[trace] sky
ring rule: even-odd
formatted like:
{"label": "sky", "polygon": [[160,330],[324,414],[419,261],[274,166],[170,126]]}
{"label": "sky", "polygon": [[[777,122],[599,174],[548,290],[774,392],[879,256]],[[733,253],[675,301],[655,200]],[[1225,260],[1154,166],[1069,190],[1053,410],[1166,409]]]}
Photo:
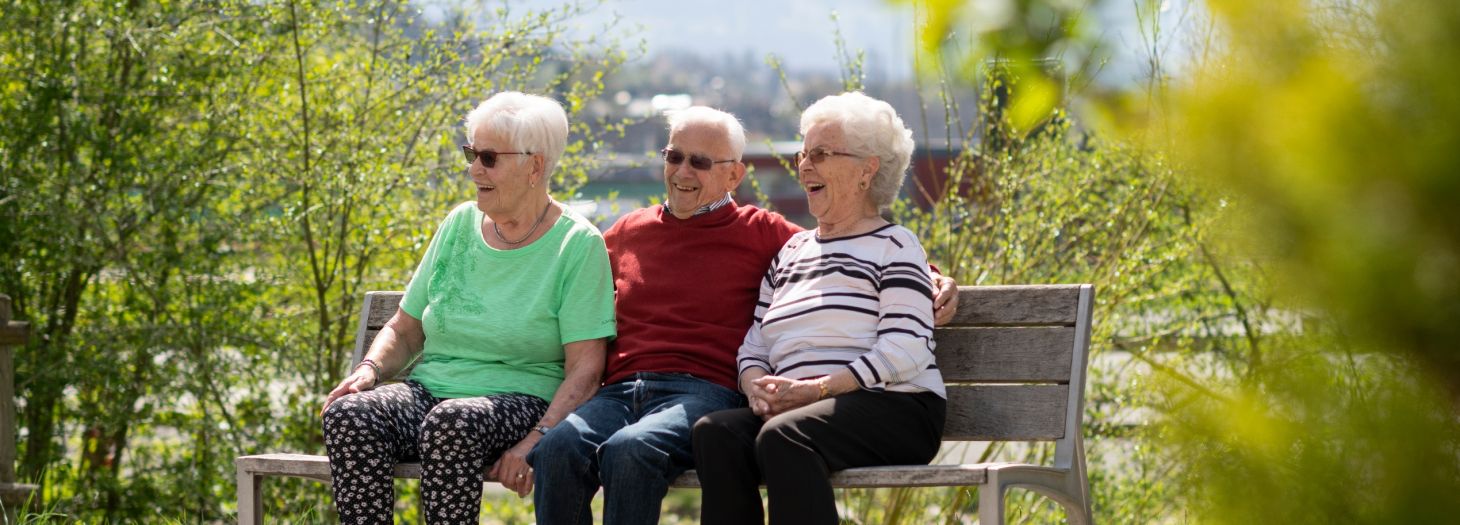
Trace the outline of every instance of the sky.
{"label": "sky", "polygon": [[[759,64],[768,54],[775,53],[790,70],[834,72],[837,68],[834,33],[838,25],[851,51],[865,50],[867,73],[902,79],[912,74],[911,58],[913,46],[913,18],[911,9],[894,7],[884,0],[831,1],[827,0],[602,0],[596,7],[593,0],[577,0],[592,10],[570,21],[566,28],[572,35],[600,34],[605,24],[619,17],[618,34],[626,36],[625,44],[642,38],[649,56],[664,52],[688,52],[712,59],[727,56],[739,58],[749,55]],[[504,0],[418,0],[429,18],[447,5],[485,11],[501,6]],[[507,0],[514,12],[555,9],[572,0]],[[840,22],[831,21],[834,12]]]}
{"label": "sky", "polygon": [[[910,57],[913,46],[912,12],[905,8],[895,8],[884,1],[776,0],[606,0],[587,16],[570,25],[570,31],[597,31],[617,13],[627,27],[643,28],[632,33],[645,39],[650,55],[666,50],[687,51],[711,58],[729,55],[740,57],[748,53],[758,60],[774,52],[792,69],[834,71],[836,67],[833,12],[837,14],[843,37],[852,49],[864,49],[868,54],[868,70],[897,77],[910,75],[912,68],[908,60],[892,60],[896,57]],[[538,8],[559,5],[561,0],[514,1],[514,5]]]}
{"label": "sky", "polygon": [[[914,14],[910,5],[878,0],[601,0],[590,12],[569,22],[567,30],[579,36],[598,33],[616,16],[620,18],[619,34],[646,42],[648,56],[667,51],[693,53],[709,59],[750,56],[758,64],[771,52],[780,57],[788,71],[835,72],[838,66],[834,36],[838,26],[849,49],[866,51],[865,69],[869,76],[893,81],[907,79],[913,72],[915,43]],[[1139,80],[1142,69],[1141,37],[1134,12],[1136,5],[1160,5],[1166,37],[1176,43],[1171,31],[1187,6],[1198,6],[1201,0],[1159,0],[1160,4],[1146,4],[1157,0],[1070,0],[1077,3],[1098,5],[1087,14],[1095,19],[1110,58],[1098,82],[1114,85]],[[419,0],[430,12],[435,5],[468,5],[484,11],[502,5],[504,0]],[[515,11],[555,9],[568,0],[505,0]],[[978,9],[993,9],[1012,0],[966,0]],[[591,6],[596,0],[576,0]],[[1168,69],[1180,65],[1168,60]]]}

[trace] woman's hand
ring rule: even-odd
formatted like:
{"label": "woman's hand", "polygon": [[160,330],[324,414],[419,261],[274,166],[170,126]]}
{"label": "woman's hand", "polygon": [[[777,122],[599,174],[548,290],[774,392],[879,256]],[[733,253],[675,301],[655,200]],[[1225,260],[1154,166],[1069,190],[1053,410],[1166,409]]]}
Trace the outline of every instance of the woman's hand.
{"label": "woman's hand", "polygon": [[527,436],[505,452],[489,471],[489,475],[499,481],[503,486],[525,498],[533,489],[533,470],[526,461],[526,456],[532,449],[541,436],[534,431],[529,431]]}
{"label": "woman's hand", "polygon": [[770,394],[766,389],[754,382],[758,379],[767,376],[768,372],[760,368],[752,367],[747,369],[741,375],[739,381],[739,387],[747,398],[748,404],[754,414],[765,417],[771,411],[769,402]]}
{"label": "woman's hand", "polygon": [[[382,380],[393,376],[406,366],[411,357],[422,350],[425,337],[421,322],[402,310],[398,309],[377,335],[361,363],[328,394],[320,413],[321,417],[332,402],[345,395],[374,389]],[[374,363],[373,367],[365,363]],[[376,376],[382,373],[385,377]]]}
{"label": "woman's hand", "polygon": [[[536,424],[551,427],[564,421],[570,413],[595,394],[601,379],[606,356],[607,338],[600,338],[565,343],[564,380],[559,386],[545,412]],[[525,459],[543,435],[535,431],[529,431],[525,437],[502,455],[489,472],[490,476],[512,491],[525,498],[533,489],[533,470]]]}
{"label": "woman's hand", "polygon": [[341,381],[328,395],[320,412],[321,417],[333,401],[345,395],[369,390],[374,388],[380,379],[375,376],[374,369],[369,366],[357,366],[352,373]]}
{"label": "woman's hand", "polygon": [[821,399],[821,393],[822,389],[817,380],[797,380],[776,376],[766,375],[750,382],[765,392],[763,398],[769,408],[764,412],[755,412],[767,420],[782,413],[811,404]]}

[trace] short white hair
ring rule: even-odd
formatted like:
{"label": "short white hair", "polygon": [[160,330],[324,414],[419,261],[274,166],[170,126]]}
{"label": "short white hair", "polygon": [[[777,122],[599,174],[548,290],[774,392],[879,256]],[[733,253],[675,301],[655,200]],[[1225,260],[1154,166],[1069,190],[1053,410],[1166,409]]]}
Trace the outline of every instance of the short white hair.
{"label": "short white hair", "polygon": [[746,143],[746,138],[744,128],[737,118],[730,113],[704,106],[694,106],[681,110],[666,113],[670,137],[690,124],[706,124],[721,128],[729,139],[733,160],[741,161]]}
{"label": "short white hair", "polygon": [[566,113],[559,103],[551,98],[512,91],[495,94],[483,101],[464,117],[468,142],[472,141],[477,130],[483,126],[506,135],[514,150],[544,155],[545,163],[545,174],[551,176],[559,159],[565,150],[569,128]]}
{"label": "short white hair", "polygon": [[846,147],[850,153],[865,156],[874,156],[880,159],[879,169],[873,177],[869,190],[869,197],[881,212],[887,210],[897,197],[906,174],[914,147],[912,135],[890,104],[857,91],[823,97],[805,110],[801,117],[800,132],[803,136],[814,126],[825,123],[838,125],[846,138]]}

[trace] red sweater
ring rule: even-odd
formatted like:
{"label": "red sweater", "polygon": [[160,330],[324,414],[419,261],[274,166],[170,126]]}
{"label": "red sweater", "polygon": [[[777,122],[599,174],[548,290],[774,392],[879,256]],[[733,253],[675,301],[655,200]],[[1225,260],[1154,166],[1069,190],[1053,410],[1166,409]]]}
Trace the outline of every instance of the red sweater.
{"label": "red sweater", "polygon": [[753,319],[760,281],[778,250],[800,228],[777,213],[732,203],[712,212],[682,220],[653,205],[627,214],[604,234],[613,272],[616,291],[617,338],[609,345],[604,383],[618,382],[637,372],[687,373],[737,391],[735,358]]}

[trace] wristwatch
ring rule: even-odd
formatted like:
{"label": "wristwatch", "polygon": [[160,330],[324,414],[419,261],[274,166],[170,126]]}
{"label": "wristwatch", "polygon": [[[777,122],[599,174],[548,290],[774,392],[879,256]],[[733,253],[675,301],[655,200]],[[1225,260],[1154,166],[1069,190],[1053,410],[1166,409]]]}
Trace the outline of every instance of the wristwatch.
{"label": "wristwatch", "polygon": [[531,430],[534,430],[545,436],[547,432],[553,428],[547,425],[538,425]]}

